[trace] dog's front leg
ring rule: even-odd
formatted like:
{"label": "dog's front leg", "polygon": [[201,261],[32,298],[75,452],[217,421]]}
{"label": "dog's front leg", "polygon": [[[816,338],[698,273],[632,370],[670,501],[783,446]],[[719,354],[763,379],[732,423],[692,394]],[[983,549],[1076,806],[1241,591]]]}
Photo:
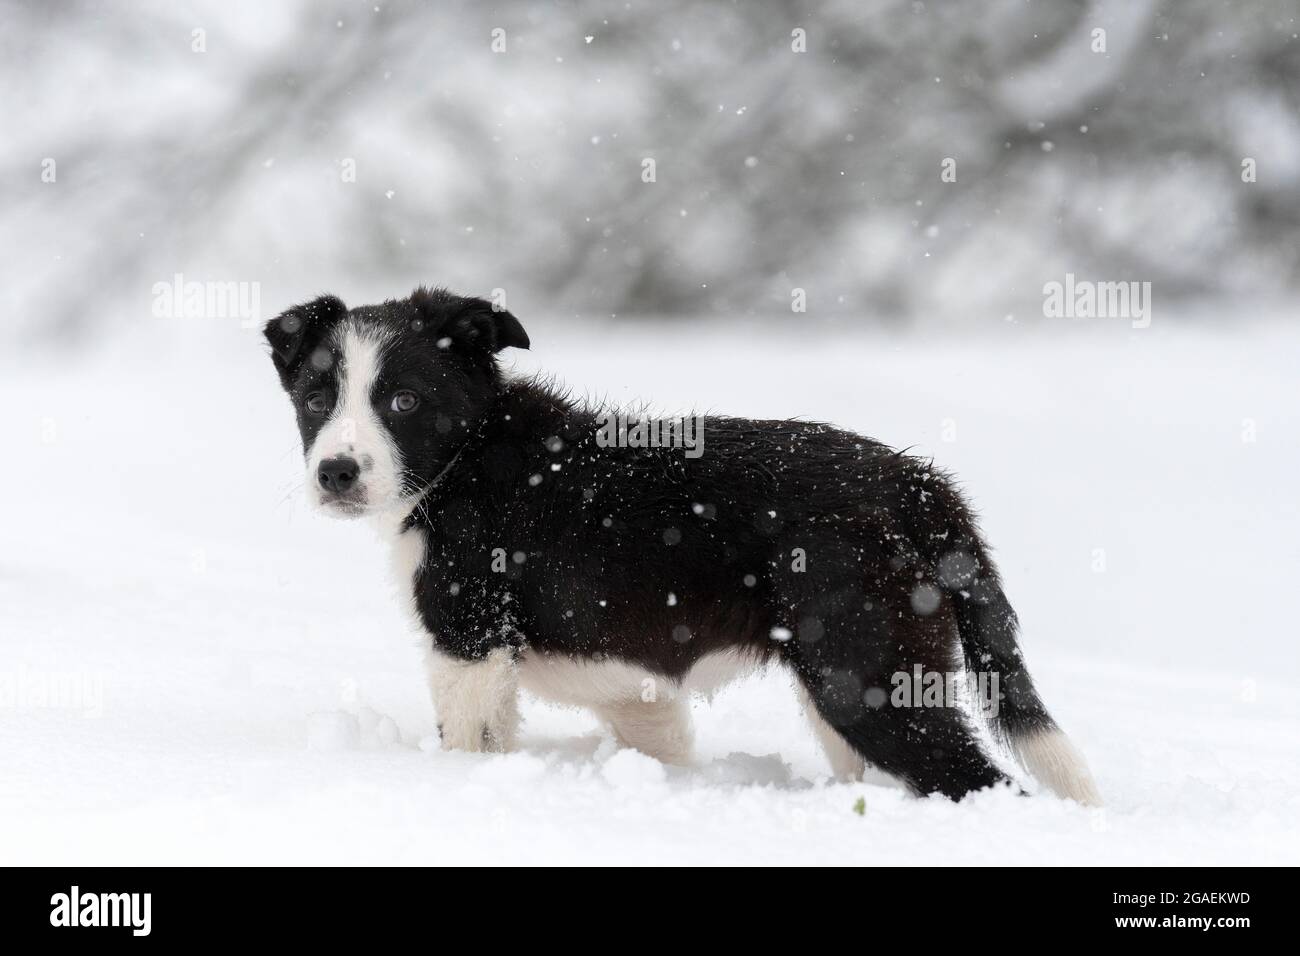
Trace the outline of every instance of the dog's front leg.
{"label": "dog's front leg", "polygon": [[499,646],[478,659],[460,658],[434,647],[429,652],[426,663],[429,686],[438,717],[442,748],[480,752],[484,751],[503,752],[513,749],[519,718],[517,696],[517,680],[514,649]]}

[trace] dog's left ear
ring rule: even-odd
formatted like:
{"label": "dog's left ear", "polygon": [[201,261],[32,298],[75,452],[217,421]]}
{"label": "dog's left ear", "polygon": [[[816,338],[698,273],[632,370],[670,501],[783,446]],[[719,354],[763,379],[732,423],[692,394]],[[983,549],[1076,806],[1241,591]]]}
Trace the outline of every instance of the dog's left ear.
{"label": "dog's left ear", "polygon": [[458,296],[441,289],[429,290],[420,287],[412,295],[410,300],[430,329],[440,337],[449,337],[454,342],[470,350],[492,354],[508,347],[526,349],[530,348],[530,340],[522,325],[513,314],[482,298]]}

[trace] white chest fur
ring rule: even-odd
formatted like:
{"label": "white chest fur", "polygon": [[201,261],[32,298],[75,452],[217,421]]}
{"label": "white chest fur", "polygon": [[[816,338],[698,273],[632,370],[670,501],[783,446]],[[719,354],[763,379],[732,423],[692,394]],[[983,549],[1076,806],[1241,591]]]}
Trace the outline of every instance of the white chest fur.
{"label": "white chest fur", "polygon": [[414,527],[402,531],[403,519],[389,518],[381,519],[380,531],[389,546],[390,575],[399,600],[414,624],[420,624],[414,593],[416,575],[423,565],[426,554],[426,536],[422,528]]}

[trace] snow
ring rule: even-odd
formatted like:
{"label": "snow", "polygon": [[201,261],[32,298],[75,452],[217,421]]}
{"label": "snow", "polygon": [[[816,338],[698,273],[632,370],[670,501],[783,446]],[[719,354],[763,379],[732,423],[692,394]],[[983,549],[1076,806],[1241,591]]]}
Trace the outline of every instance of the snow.
{"label": "snow", "polygon": [[927,455],[956,472],[978,505],[1024,625],[1024,650],[1048,705],[1089,760],[1109,806],[1093,811],[1048,797],[985,792],[961,804],[913,798],[884,780],[833,784],[785,675],[769,670],[696,703],[697,764],[677,769],[617,746],[589,715],[525,700],[521,750],[505,756],[440,751],[414,639],[387,587],[383,549],[367,526],[320,518],[305,508],[296,430],[256,331],[228,321],[144,319],[103,351],[77,360],[6,359],[0,371],[7,448],[0,575],[0,861],[7,864],[328,863],[1163,863],[1299,863],[1300,701],[1294,600],[1300,543],[1294,476],[1300,463],[1295,367],[1300,332],[1277,321],[1215,332],[1203,321],[1133,330],[1123,323],[1010,325],[981,336],[873,336],[841,325],[643,325],[530,321],[534,351],[517,358],[521,371],[545,368],[593,396],[763,417],[824,418]]}

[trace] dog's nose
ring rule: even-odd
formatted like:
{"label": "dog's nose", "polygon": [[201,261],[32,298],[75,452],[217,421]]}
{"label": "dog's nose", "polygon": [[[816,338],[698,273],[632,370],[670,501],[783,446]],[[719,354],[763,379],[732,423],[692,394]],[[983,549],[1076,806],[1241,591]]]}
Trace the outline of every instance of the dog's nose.
{"label": "dog's nose", "polygon": [[321,486],[331,492],[338,494],[348,491],[354,484],[359,474],[359,465],[354,459],[347,457],[335,457],[321,462],[318,469],[318,480]]}

